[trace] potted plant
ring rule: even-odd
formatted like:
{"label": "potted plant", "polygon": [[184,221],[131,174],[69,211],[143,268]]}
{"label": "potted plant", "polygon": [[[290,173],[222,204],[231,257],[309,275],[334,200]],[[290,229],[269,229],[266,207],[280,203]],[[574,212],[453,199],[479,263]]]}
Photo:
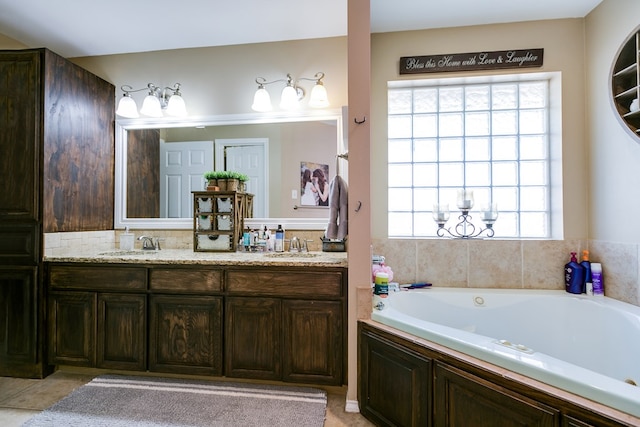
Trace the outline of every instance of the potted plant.
{"label": "potted plant", "polygon": [[208,187],[218,187],[220,191],[244,191],[245,183],[249,178],[246,174],[234,171],[209,171],[204,174],[205,179],[208,181]]}
{"label": "potted plant", "polygon": [[211,187],[218,187],[218,180],[220,177],[220,172],[222,171],[209,171],[205,173],[204,172],[204,177],[207,182],[207,189],[214,189]]}
{"label": "potted plant", "polygon": [[245,174],[234,171],[229,171],[229,175],[227,179],[227,191],[237,191],[244,192],[245,186],[245,182],[250,178]]}

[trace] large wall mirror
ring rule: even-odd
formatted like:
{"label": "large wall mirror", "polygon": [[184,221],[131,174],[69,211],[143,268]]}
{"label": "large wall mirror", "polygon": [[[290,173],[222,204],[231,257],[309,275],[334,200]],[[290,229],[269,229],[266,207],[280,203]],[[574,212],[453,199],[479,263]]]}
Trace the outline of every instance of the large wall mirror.
{"label": "large wall mirror", "polygon": [[[326,110],[291,114],[255,115],[251,114],[203,117],[177,120],[159,119],[129,119],[116,121],[115,229],[189,229],[193,227],[192,208],[186,201],[190,200],[190,191],[203,191],[205,184],[203,172],[207,170],[235,169],[232,159],[249,151],[258,175],[249,181],[247,191],[255,195],[254,217],[244,222],[251,226],[282,224],[290,229],[325,229],[328,217],[328,208],[304,205],[301,199],[301,164],[324,165],[328,168],[327,183],[337,174],[347,177],[347,161],[338,155],[347,152],[346,139],[343,132],[343,110]],[[168,180],[167,176],[177,176],[174,169],[167,175],[168,164],[180,163],[182,178]],[[185,202],[178,201],[176,194],[182,194]]]}

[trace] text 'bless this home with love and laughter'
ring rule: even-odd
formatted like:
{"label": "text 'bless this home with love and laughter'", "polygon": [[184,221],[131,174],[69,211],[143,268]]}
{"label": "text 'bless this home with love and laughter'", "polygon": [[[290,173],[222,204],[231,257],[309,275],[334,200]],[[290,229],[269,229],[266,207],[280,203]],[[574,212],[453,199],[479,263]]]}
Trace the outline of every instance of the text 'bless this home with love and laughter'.
{"label": "text 'bless this home with love and laughter'", "polygon": [[400,57],[400,74],[411,74],[428,73],[452,71],[466,71],[500,69],[534,67],[540,67],[543,63],[543,49],[529,49],[525,50],[516,50],[454,54]]}

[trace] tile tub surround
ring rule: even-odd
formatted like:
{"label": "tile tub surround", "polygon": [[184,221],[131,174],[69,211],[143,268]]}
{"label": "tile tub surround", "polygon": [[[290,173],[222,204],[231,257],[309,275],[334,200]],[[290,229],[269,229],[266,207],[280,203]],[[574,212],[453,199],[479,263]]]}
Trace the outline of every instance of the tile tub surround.
{"label": "tile tub surround", "polygon": [[639,245],[578,239],[570,240],[484,240],[440,239],[372,239],[373,253],[386,256],[386,263],[394,272],[394,281],[405,283],[425,281],[441,287],[458,287],[532,289],[564,289],[563,268],[570,256],[570,252],[575,251],[579,254],[586,249],[590,251],[590,259],[603,265],[606,295],[631,304],[640,305],[640,264]]}

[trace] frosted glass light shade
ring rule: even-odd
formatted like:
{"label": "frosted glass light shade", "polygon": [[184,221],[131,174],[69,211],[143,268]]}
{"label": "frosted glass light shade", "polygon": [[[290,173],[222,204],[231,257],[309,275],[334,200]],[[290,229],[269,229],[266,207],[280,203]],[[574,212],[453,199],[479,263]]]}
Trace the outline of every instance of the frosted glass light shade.
{"label": "frosted glass light shade", "polygon": [[262,112],[272,111],[272,106],[270,96],[266,89],[264,87],[260,87],[255,93],[253,103],[251,108],[255,111]]}
{"label": "frosted glass light shade", "polygon": [[116,109],[116,114],[122,117],[129,118],[138,118],[139,116],[137,109],[137,106],[134,100],[130,96],[126,95],[119,100],[117,111]]}
{"label": "frosted glass light shade", "polygon": [[140,113],[146,116],[153,117],[162,117],[162,110],[161,105],[159,100],[156,96],[152,95],[147,95],[144,100],[142,108],[140,109]]}
{"label": "frosted glass light shade", "polygon": [[166,113],[171,116],[182,117],[188,116],[187,115],[186,105],[183,99],[180,95],[174,94],[169,99],[166,111]]}
{"label": "frosted glass light shade", "polygon": [[293,86],[287,85],[283,90],[281,96],[280,107],[285,110],[289,110],[296,109],[299,105],[298,92]]}
{"label": "frosted glass light shade", "polygon": [[329,106],[328,96],[325,87],[321,83],[317,83],[312,89],[309,102],[309,106],[313,108],[324,108]]}

